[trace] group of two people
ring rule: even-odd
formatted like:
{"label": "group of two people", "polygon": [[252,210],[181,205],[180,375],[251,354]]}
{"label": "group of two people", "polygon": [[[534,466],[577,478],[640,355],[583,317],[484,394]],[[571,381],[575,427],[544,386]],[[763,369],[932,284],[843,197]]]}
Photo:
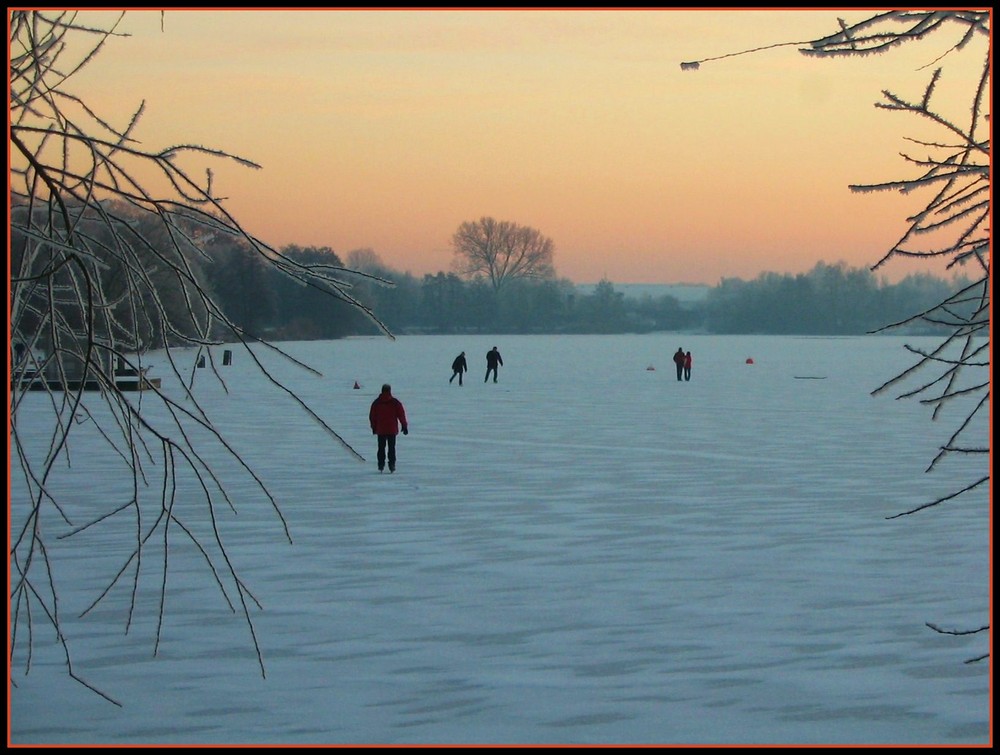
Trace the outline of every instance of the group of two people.
{"label": "group of two people", "polygon": [[690,351],[685,352],[681,347],[677,350],[672,357],[676,367],[677,380],[680,381],[683,379],[689,381],[691,377],[692,361],[692,355]]}
{"label": "group of two people", "polygon": [[[487,365],[487,369],[484,382],[488,382],[491,374],[493,375],[493,382],[497,383],[497,375],[498,367],[503,365],[503,361],[497,347],[495,345],[486,355]],[[463,383],[463,376],[464,372],[468,371],[468,367],[464,350],[454,360],[452,364],[452,375],[448,382],[451,383],[458,376],[460,387]]]}
{"label": "group of two people", "polygon": [[[391,385],[387,383],[382,386],[380,395],[371,403],[369,414],[369,420],[372,433],[377,436],[377,463],[379,471],[383,473],[387,463],[390,474],[396,471],[396,439],[400,429],[403,435],[408,435],[408,423],[404,406],[391,392]],[[493,382],[497,383],[497,368],[504,363],[495,345],[487,354],[487,370],[485,382],[493,375]],[[454,361],[452,367],[453,373],[450,383],[457,374],[461,386],[463,373],[468,370],[464,351]]]}

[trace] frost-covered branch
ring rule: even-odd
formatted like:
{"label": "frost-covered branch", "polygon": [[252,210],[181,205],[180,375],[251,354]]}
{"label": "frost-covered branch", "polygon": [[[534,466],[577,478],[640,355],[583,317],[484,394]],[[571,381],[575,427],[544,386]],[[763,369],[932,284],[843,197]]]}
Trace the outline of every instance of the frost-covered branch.
{"label": "frost-covered branch", "polygon": [[[931,352],[907,346],[917,361],[873,391],[873,395],[897,388],[902,391],[896,398],[919,398],[923,404],[933,406],[932,420],[948,408],[957,408],[959,419],[947,442],[941,445],[926,471],[930,471],[951,454],[979,455],[988,466],[989,444],[987,434],[990,406],[991,220],[992,216],[990,100],[992,64],[990,14],[989,10],[947,9],[939,10],[890,10],[850,24],[839,18],[839,32],[804,43],[792,43],[805,55],[816,57],[861,56],[880,53],[936,35],[958,34],[927,67],[935,69],[918,97],[905,97],[886,89],[876,107],[917,118],[941,135],[933,140],[909,141],[927,150],[926,158],[903,155],[904,160],[922,173],[882,183],[850,186],[852,192],[893,191],[908,194],[929,189],[935,192],[921,208],[907,219],[908,226],[900,239],[871,267],[873,271],[894,258],[947,260],[948,269],[973,269],[956,290],[936,305],[878,330],[882,332],[919,321],[947,327],[948,333]],[[975,80],[966,83],[966,109],[959,113],[944,113],[935,96],[945,80],[944,66],[958,53],[979,54],[982,62]],[[889,518],[908,516],[988,487],[988,473],[946,495]],[[770,48],[761,48],[680,64],[683,70],[697,70],[703,63]]]}
{"label": "frost-covered branch", "polygon": [[[88,685],[75,671],[60,605],[58,542],[107,528],[126,532],[116,564],[85,614],[116,590],[127,590],[126,633],[132,625],[141,581],[158,582],[159,604],[154,653],[163,631],[171,558],[177,541],[191,545],[229,610],[242,616],[263,675],[263,660],[251,612],[260,607],[231,556],[222,521],[248,502],[231,494],[212,449],[219,449],[252,483],[290,543],[291,535],[277,499],[212,420],[192,389],[189,352],[225,343],[243,347],[274,390],[297,403],[306,415],[355,458],[363,458],[286,384],[269,372],[252,347],[267,347],[301,368],[312,370],[276,347],[245,331],[217,302],[204,270],[212,242],[223,237],[238,243],[288,279],[351,305],[391,336],[375,315],[352,295],[348,269],[298,262],[249,234],[227,210],[215,185],[211,165],[219,161],[257,170],[256,163],[217,149],[185,143],[147,150],[135,139],[145,110],[141,103],[122,127],[116,127],[68,89],[73,79],[119,32],[121,15],[105,29],[87,25],[78,12],[44,11],[10,12],[10,164],[9,333],[13,351],[9,359],[11,472],[10,577],[10,662],[30,669],[40,619],[54,628],[70,677]],[[101,473],[107,481],[132,480],[126,492],[110,492],[97,512],[54,484],[54,477],[72,467],[74,447],[85,427],[87,443],[99,443],[118,472]],[[151,349],[162,350],[168,372],[180,386],[180,397],[148,381],[143,391],[123,391],[118,376],[127,372],[144,379]],[[52,421],[46,449],[25,434],[29,407],[33,426],[42,414]],[[201,175],[182,166],[198,162]]]}

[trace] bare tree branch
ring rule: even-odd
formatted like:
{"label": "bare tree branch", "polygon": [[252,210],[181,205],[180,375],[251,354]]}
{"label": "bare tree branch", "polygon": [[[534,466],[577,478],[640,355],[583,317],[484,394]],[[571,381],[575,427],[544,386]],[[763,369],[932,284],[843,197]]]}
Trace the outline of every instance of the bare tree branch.
{"label": "bare tree branch", "polygon": [[[54,628],[70,677],[93,689],[76,671],[59,606],[61,585],[53,565],[55,543],[122,522],[127,525],[116,571],[108,575],[83,617],[118,588],[128,589],[125,628],[132,627],[141,582],[156,579],[159,593],[154,655],[164,632],[175,543],[192,543],[208,578],[219,588],[225,606],[245,624],[263,676],[266,670],[252,615],[261,605],[246,586],[224,536],[223,517],[239,511],[229,477],[216,469],[207,448],[220,448],[253,483],[289,543],[293,539],[277,499],[211,420],[210,412],[198,400],[178,349],[205,349],[228,342],[243,348],[274,389],[289,398],[355,459],[364,459],[288,386],[269,372],[257,353],[258,347],[270,350],[296,366],[318,374],[272,344],[248,334],[221,309],[205,279],[206,246],[220,236],[241,241],[267,265],[301,285],[348,303],[392,337],[371,310],[352,297],[346,268],[300,263],[247,233],[226,210],[213,182],[211,162],[224,161],[257,170],[255,162],[216,149],[188,143],[147,151],[135,138],[145,107],[141,103],[123,128],[114,127],[66,87],[118,32],[122,14],[105,29],[85,25],[76,12],[18,10],[10,12],[10,250],[9,328],[15,352],[9,362],[9,421],[13,471],[18,471],[18,484],[11,487],[10,592],[10,664],[21,656],[26,674],[31,668],[38,616]],[[84,511],[73,495],[56,492],[55,471],[72,468],[73,441],[85,428],[131,481],[128,493],[110,493],[103,511]],[[184,395],[177,397],[149,380],[144,391],[127,392],[118,382],[119,369],[145,379],[149,351],[161,350]],[[21,422],[29,387],[52,417],[52,430],[45,453],[29,450]],[[200,178],[180,165],[189,158],[206,165]],[[160,553],[160,568],[150,568],[150,553]],[[40,404],[34,401],[31,419],[36,422]]]}
{"label": "bare tree branch", "polygon": [[[906,113],[928,123],[942,134],[934,142],[909,140],[929,152],[925,159],[903,155],[904,160],[922,170],[922,174],[884,183],[850,186],[854,192],[893,191],[908,193],[930,188],[937,192],[912,216],[902,237],[872,267],[873,271],[895,257],[948,260],[948,268],[973,267],[973,280],[934,306],[874,332],[883,332],[919,321],[948,327],[948,335],[930,352],[907,345],[907,349],[919,360],[871,392],[876,395],[914,380],[917,386],[903,391],[897,398],[920,397],[921,403],[933,406],[933,420],[947,407],[957,407],[961,415],[956,428],[927,467],[927,473],[950,454],[979,455],[986,459],[991,450],[984,433],[990,410],[990,358],[992,170],[989,114],[992,65],[990,14],[989,10],[946,9],[942,10],[886,11],[850,25],[839,18],[839,32],[805,43],[793,43],[803,54],[818,57],[873,55],[938,34],[958,30],[958,38],[931,64],[937,64],[978,42],[983,42],[982,67],[968,94],[967,120],[964,124],[938,109],[934,96],[943,79],[943,67],[935,68],[919,99],[906,98],[884,89],[878,108]],[[982,488],[991,479],[988,473],[947,495],[887,518],[892,519],[923,511]],[[781,46],[772,46],[681,64],[683,70],[695,70],[707,62]]]}

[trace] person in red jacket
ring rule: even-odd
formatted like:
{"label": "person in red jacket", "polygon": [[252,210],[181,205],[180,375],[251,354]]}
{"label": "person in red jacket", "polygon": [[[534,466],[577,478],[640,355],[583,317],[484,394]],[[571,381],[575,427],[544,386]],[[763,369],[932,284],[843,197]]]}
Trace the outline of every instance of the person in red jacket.
{"label": "person in red jacket", "polygon": [[693,361],[691,352],[687,351],[685,356],[684,365],[684,377],[685,381],[690,381]]}
{"label": "person in red jacket", "polygon": [[408,424],[404,408],[401,402],[392,395],[390,384],[383,384],[381,393],[371,404],[369,415],[370,424],[373,434],[377,435],[378,441],[377,461],[379,472],[383,471],[387,460],[390,473],[395,471],[396,463],[396,437],[401,427],[403,435],[408,435]]}

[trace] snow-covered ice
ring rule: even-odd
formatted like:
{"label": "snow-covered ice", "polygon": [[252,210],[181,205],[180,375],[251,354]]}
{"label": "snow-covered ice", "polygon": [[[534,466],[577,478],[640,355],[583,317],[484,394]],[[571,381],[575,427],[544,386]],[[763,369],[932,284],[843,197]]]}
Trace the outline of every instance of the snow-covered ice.
{"label": "snow-covered ice", "polygon": [[[122,544],[135,537],[135,517],[123,517],[53,544],[62,588],[60,607],[77,674],[124,704],[120,709],[67,678],[61,653],[39,615],[30,674],[16,653],[9,698],[11,743],[622,744],[661,743],[989,743],[990,662],[964,663],[988,650],[987,635],[941,636],[924,624],[967,630],[989,622],[990,534],[986,491],[911,516],[887,519],[967,483],[983,460],[952,460],[928,475],[923,472],[956,423],[931,420],[927,406],[868,393],[912,361],[902,343],[934,343],[934,339],[891,337],[824,338],[657,335],[635,336],[414,336],[281,344],[322,376],[256,353],[367,460],[361,463],[320,429],[236,347],[222,386],[200,369],[194,391],[222,432],[273,492],[292,538],[252,480],[217,446],[204,446],[209,461],[221,471],[238,513],[221,504],[214,509],[238,574],[263,608],[249,607],[266,674],[262,676],[246,620],[230,609],[198,552],[173,530],[162,633],[153,657],[163,555],[154,537],[143,560],[137,613],[125,633],[131,582],[125,581],[83,618],[78,618],[122,565]],[[72,465],[50,483],[74,508],[76,525],[128,498],[132,481],[93,436],[93,422],[73,429]],[[398,439],[398,472],[379,475],[366,412],[383,382],[389,382],[409,415],[410,435]],[[32,395],[18,417],[28,443],[44,449],[45,396]],[[196,525],[205,518],[189,475],[178,478],[177,512]],[[694,353],[692,381],[677,382],[670,358],[678,346]],[[497,384],[484,383],[486,351],[496,344],[504,359]],[[451,360],[464,349],[471,365],[463,386],[449,382]],[[183,402],[178,382],[155,355],[151,360],[166,392]],[[24,504],[12,472],[12,517]],[[70,528],[51,518],[53,536]]]}

